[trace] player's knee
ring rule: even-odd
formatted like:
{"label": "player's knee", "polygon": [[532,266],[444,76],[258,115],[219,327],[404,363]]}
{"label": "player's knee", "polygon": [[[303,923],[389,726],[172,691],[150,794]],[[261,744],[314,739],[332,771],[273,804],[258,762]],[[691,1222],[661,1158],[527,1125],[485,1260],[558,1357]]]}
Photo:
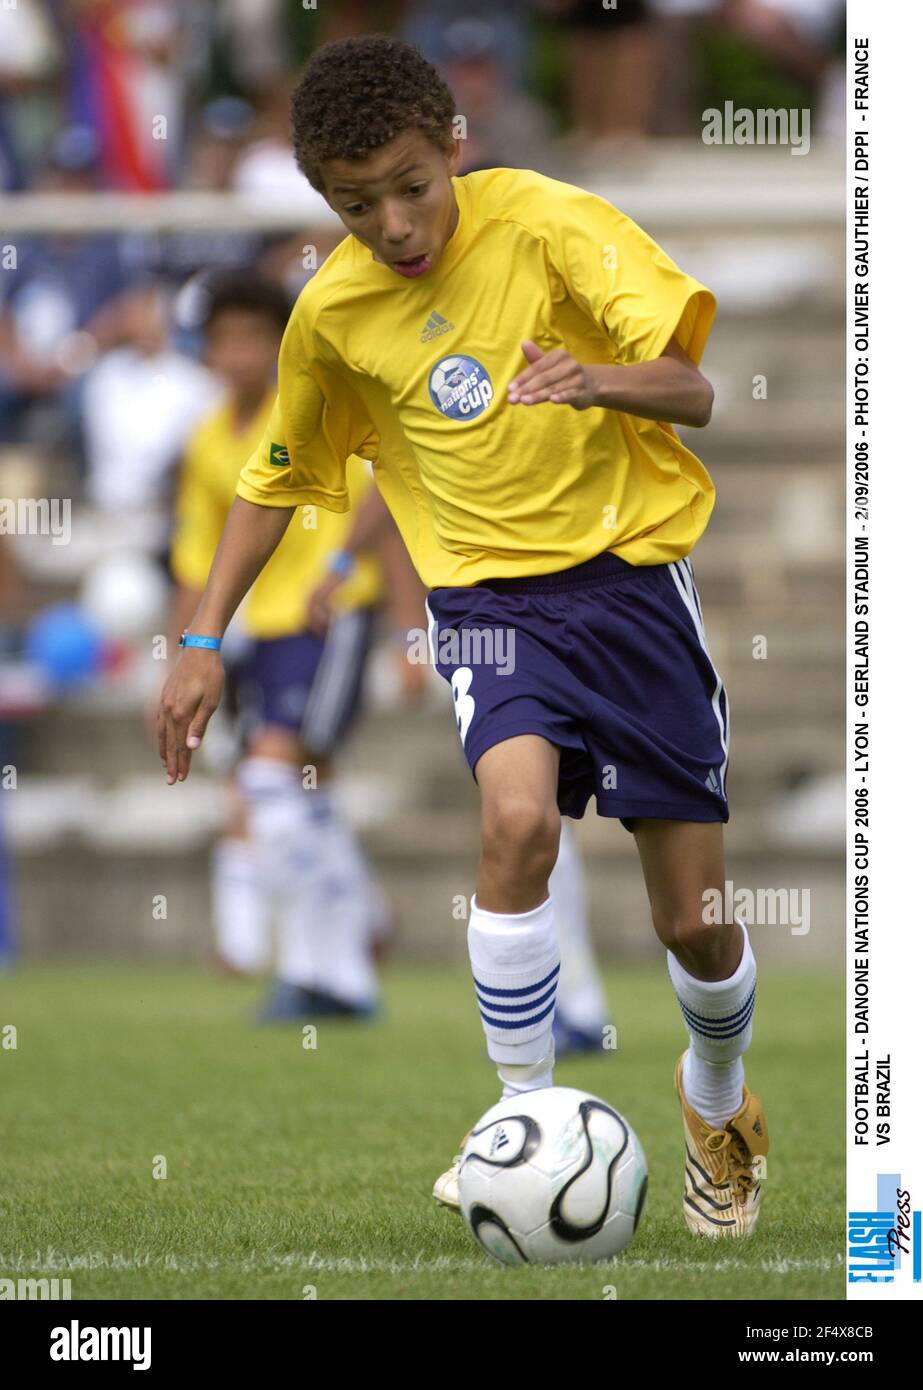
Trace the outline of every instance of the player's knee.
{"label": "player's knee", "polygon": [[248,757],[263,758],[302,765],[300,738],[295,732],[277,725],[263,725],[253,730],[248,736],[246,750]]}
{"label": "player's knee", "polygon": [[529,868],[531,872],[544,871],[549,877],[557,858],[561,820],[557,808],[521,792],[514,790],[497,796],[484,806],[482,817],[483,850],[485,858]]}
{"label": "player's knee", "polygon": [[732,928],[704,920],[701,908],[693,908],[654,913],[654,925],[661,942],[674,954],[683,966],[696,974],[709,971],[714,963],[722,959],[726,946],[726,935]]}

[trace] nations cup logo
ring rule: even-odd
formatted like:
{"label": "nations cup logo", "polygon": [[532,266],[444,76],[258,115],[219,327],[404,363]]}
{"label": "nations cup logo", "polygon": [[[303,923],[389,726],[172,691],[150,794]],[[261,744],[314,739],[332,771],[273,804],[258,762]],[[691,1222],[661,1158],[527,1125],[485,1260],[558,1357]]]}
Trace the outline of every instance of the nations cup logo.
{"label": "nations cup logo", "polygon": [[429,389],[432,402],[443,415],[455,420],[468,421],[482,414],[493,398],[493,388],[487,371],[477,360],[467,356],[459,355],[441,359],[432,369],[429,379]]}

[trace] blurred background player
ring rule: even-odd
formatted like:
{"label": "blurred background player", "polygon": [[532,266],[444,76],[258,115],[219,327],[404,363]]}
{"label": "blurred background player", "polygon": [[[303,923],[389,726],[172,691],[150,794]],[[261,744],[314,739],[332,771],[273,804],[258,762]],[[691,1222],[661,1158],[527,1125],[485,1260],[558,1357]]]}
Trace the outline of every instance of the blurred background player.
{"label": "blurred background player", "polygon": [[[214,920],[219,960],[234,973],[261,973],[271,962],[271,922],[278,921],[277,979],[261,1016],[266,1020],[333,1014],[365,1016],[375,1009],[377,990],[369,940],[383,930],[386,908],[357,842],[333,796],[331,755],[356,715],[381,584],[378,567],[370,555],[342,556],[338,548],[348,523],[341,517],[311,507],[298,510],[273,560],[253,586],[242,614],[246,641],[235,674],[243,750],[236,772],[236,792],[227,831],[214,848],[212,864]],[[198,603],[241,469],[263,436],[275,397],[274,366],[291,305],[283,290],[257,277],[232,273],[217,279],[207,298],[204,357],[227,390],[224,399],[191,436],[180,473],[171,561],[176,587],[171,626],[174,644]],[[343,577],[324,637],[305,630],[308,593],[332,563]],[[353,456],[349,481],[359,497],[372,486],[367,464]]]}

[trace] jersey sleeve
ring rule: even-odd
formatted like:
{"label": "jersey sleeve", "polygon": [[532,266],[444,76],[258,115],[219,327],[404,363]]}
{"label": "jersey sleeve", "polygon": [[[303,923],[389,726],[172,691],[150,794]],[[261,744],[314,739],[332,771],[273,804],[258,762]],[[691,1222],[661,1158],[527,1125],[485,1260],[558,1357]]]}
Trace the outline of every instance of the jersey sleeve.
{"label": "jersey sleeve", "polygon": [[204,458],[195,437],[190,442],[181,465],[177,491],[175,522],[170,555],[170,566],[175,582],[196,589],[204,589],[226,517],[227,509],[214,489],[209,486],[204,467]]}
{"label": "jersey sleeve", "polygon": [[345,462],[353,452],[374,457],[376,435],[364,409],[348,383],[315,352],[313,334],[300,322],[297,307],[284,335],[279,358],[278,392],[262,441],[241,472],[237,488],[238,495],[259,505],[278,506],[316,505],[334,512],[348,511],[350,504]]}
{"label": "jersey sleeve", "polygon": [[609,337],[618,362],[634,364],[659,358],[673,336],[696,365],[700,362],[717,306],[713,292],[682,271],[650,236],[603,198],[563,184],[570,191],[562,206],[556,202],[551,217],[547,242],[551,265],[563,288]]}

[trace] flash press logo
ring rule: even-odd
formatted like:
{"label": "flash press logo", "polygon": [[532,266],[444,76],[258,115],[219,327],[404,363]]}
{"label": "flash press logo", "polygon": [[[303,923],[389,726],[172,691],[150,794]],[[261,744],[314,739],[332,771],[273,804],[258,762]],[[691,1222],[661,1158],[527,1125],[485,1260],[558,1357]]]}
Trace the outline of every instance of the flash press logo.
{"label": "flash press logo", "polygon": [[906,1287],[907,1280],[918,1285],[923,1281],[923,1233],[920,1210],[913,1210],[910,1191],[903,1187],[900,1173],[877,1173],[876,1178],[876,1207],[863,1210],[849,1211],[848,1216],[848,1283],[897,1284]]}
{"label": "flash press logo", "polygon": [[151,1364],[151,1327],[81,1327],[78,1319],[72,1319],[68,1326],[58,1326],[51,1330],[50,1359],[57,1361],[131,1361],[135,1370],[148,1370]]}

